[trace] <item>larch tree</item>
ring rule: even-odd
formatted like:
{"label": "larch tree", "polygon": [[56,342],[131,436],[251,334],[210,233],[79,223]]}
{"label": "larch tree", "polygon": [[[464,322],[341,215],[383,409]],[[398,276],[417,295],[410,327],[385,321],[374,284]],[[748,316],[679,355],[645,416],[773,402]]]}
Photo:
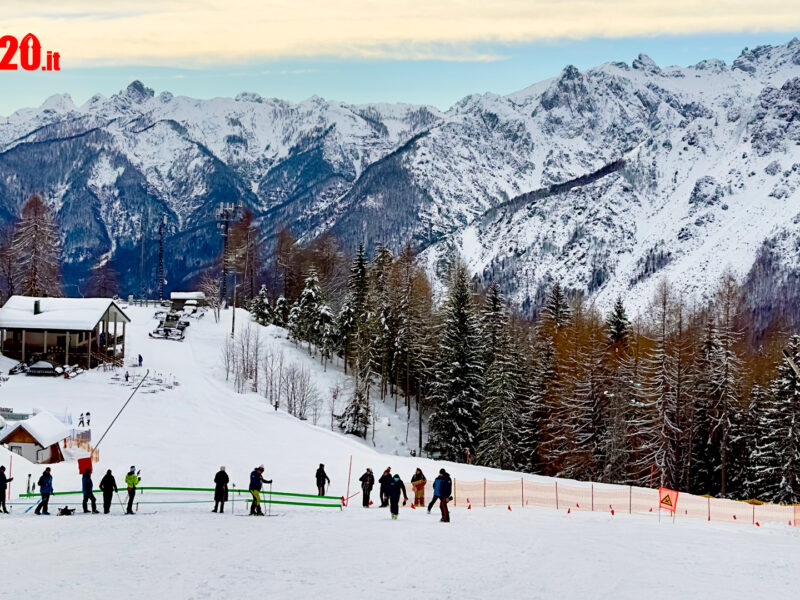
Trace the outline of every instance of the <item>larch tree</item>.
{"label": "larch tree", "polygon": [[61,257],[60,234],[51,211],[38,195],[34,195],[23,206],[21,219],[16,225],[11,247],[12,252],[17,264],[16,276],[18,283],[16,287],[21,294],[29,296],[61,296]]}

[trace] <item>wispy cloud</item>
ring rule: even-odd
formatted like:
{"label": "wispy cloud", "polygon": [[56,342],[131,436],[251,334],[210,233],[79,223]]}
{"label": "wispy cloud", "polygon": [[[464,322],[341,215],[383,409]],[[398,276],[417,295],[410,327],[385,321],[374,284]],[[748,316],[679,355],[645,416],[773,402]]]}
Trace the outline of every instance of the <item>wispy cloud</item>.
{"label": "wispy cloud", "polygon": [[676,34],[800,31],[800,11],[795,0],[761,0],[754,2],[723,0],[702,3],[695,0],[378,0],[263,0],[111,0],[98,12],[95,0],[75,0],[65,7],[63,1],[41,0],[32,12],[29,0],[5,0],[3,7],[3,32],[21,35],[31,31],[37,34],[46,48],[61,51],[63,67],[80,64],[140,64],[186,66],[294,57],[326,57],[396,60],[497,61],[504,56],[477,50],[480,46],[595,37],[611,38]]}

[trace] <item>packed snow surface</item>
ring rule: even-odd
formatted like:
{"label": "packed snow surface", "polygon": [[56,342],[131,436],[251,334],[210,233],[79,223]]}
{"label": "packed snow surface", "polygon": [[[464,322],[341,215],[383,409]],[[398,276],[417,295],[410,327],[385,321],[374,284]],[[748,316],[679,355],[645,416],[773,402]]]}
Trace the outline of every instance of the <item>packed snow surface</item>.
{"label": "packed snow surface", "polygon": [[[785,525],[726,525],[688,519],[601,513],[574,513],[538,508],[453,508],[451,524],[439,523],[438,513],[404,507],[395,523],[384,508],[363,509],[357,496],[345,510],[274,505],[273,518],[235,517],[244,513],[243,496],[234,495],[223,516],[210,513],[211,504],[141,505],[138,515],[123,516],[116,497],[111,515],[55,517],[56,507],[79,501],[79,496],[53,496],[49,518],[23,512],[32,500],[17,498],[30,473],[34,482],[43,468],[13,457],[12,514],[0,516],[4,578],[3,598],[230,598],[244,595],[275,598],[334,598],[385,597],[399,593],[417,598],[641,598],[646,596],[716,598],[791,598],[800,584],[800,558],[796,552],[800,531]],[[147,368],[152,373],[99,446],[100,462],[95,466],[94,487],[108,468],[113,470],[119,487],[130,465],[142,470],[142,484],[210,487],[216,470],[224,464],[235,487],[246,487],[251,468],[263,462],[276,491],[315,493],[314,471],[322,461],[331,479],[330,496],[346,494],[350,457],[354,463],[350,492],[357,491],[357,478],[368,465],[378,474],[389,465],[408,482],[415,467],[421,467],[430,481],[443,465],[459,480],[519,479],[520,474],[413,458],[415,414],[406,443],[406,411],[395,414],[392,400],[380,406],[374,444],[332,432],[324,411],[317,426],[272,409],[259,394],[236,394],[225,380],[220,351],[230,331],[230,310],[217,325],[209,313],[188,328],[186,342],[148,339],[146,332],[154,327],[153,309],[131,308],[127,345],[129,357],[144,356],[144,368],[133,367],[130,358],[117,372],[96,370],[69,380],[13,376],[0,389],[0,404],[22,411],[44,409],[62,419],[90,410],[94,444],[130,395],[134,381],[124,383],[125,369],[136,381]],[[346,381],[338,363],[324,371],[318,361],[286,339],[283,329],[259,328],[265,347],[284,352],[285,361],[309,369],[323,399],[335,383]],[[55,491],[80,490],[78,467],[74,462],[53,465]],[[143,502],[158,500],[158,493],[146,491],[137,498]],[[237,327],[247,326],[247,312],[237,311]],[[9,451],[0,447],[0,464],[9,465]]]}

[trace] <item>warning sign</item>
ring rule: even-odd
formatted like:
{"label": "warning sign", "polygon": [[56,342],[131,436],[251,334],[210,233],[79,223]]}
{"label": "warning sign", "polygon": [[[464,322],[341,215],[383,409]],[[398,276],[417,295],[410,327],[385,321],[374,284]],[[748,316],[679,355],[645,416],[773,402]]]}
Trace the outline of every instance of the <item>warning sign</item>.
{"label": "warning sign", "polygon": [[660,508],[674,512],[676,510],[679,492],[665,488],[659,488],[659,500],[660,498],[659,508]]}

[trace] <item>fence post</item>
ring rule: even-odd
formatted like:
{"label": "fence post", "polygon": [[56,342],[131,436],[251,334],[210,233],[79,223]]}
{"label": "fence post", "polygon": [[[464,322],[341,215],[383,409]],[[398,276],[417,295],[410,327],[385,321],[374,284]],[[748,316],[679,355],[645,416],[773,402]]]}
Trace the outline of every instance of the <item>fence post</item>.
{"label": "fence post", "polygon": [[559,507],[558,496],[558,489],[557,480],[555,483],[555,492],[556,506],[557,511]]}
{"label": "fence post", "polygon": [[711,500],[710,495],[707,499],[708,503],[708,515],[707,520],[710,521],[710,498]]}
{"label": "fence post", "polygon": [[752,505],[753,509],[752,523],[755,524],[755,504]]}
{"label": "fence post", "polygon": [[484,477],[483,486],[483,506],[486,507],[486,480]]}
{"label": "fence post", "polygon": [[591,485],[591,511],[595,510],[594,509],[594,501],[593,486],[593,482]]}

